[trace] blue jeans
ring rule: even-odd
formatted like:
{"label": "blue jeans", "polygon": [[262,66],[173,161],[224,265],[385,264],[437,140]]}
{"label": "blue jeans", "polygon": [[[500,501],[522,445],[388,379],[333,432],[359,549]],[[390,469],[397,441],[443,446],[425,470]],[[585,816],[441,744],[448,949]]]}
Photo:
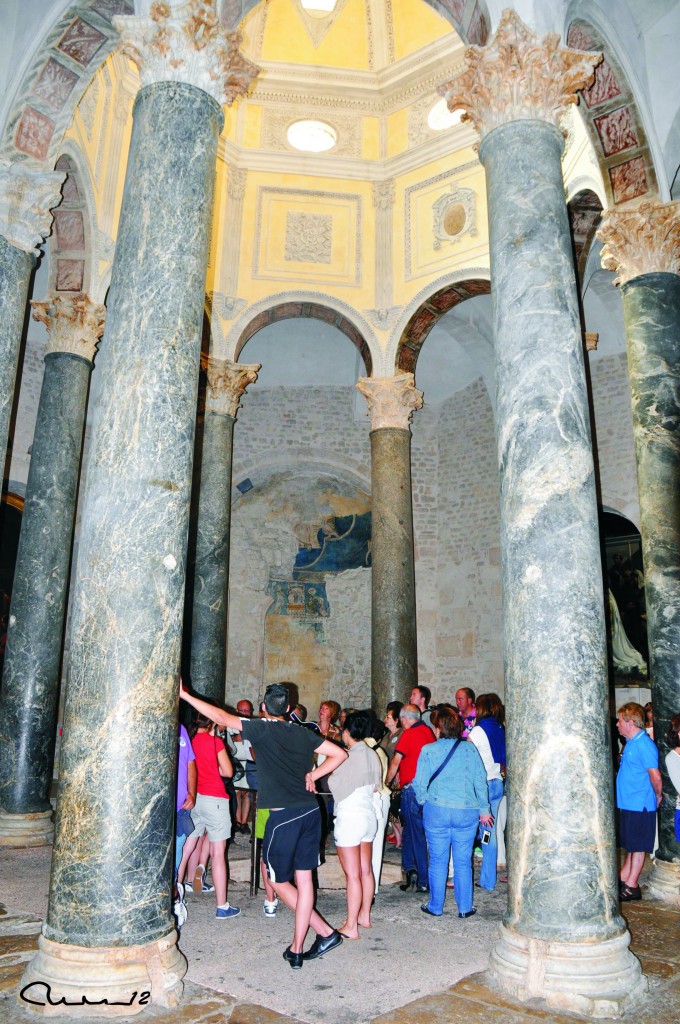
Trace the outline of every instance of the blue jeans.
{"label": "blue jeans", "polygon": [[491,891],[495,888],[497,876],[497,841],[496,818],[498,810],[504,791],[503,781],[498,779],[488,781],[488,789],[491,812],[494,818],[494,822],[490,842],[486,845],[482,845],[483,856],[479,882],[481,888]]}
{"label": "blue jeans", "polygon": [[423,824],[423,809],[417,802],[413,788],[410,786],[402,790],[401,803],[401,813],[404,819],[404,825],[402,837],[402,865],[404,872],[417,871],[417,885],[426,886],[428,877],[428,867],[427,846]]}
{"label": "blue jeans", "polygon": [[438,915],[443,914],[450,848],[453,854],[455,885],[454,893],[459,913],[467,913],[473,905],[472,856],[475,838],[479,827],[479,810],[474,808],[450,808],[426,802],[422,812],[429,853],[429,876],[430,898],[427,906],[432,913]]}

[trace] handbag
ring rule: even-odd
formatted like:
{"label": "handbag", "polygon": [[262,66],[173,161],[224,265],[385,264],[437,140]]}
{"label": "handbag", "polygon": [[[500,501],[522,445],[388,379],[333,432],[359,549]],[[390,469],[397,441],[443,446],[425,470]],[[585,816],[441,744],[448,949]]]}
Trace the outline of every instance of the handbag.
{"label": "handbag", "polygon": [[[245,768],[241,762],[230,749],[228,742],[224,741],[224,747],[232,767],[233,775],[229,778],[223,777],[225,788],[229,793],[227,787],[228,783],[232,788],[234,783],[242,780],[245,775]],[[215,751],[217,760],[216,740],[215,742]]]}
{"label": "handbag", "polygon": [[431,784],[435,779],[443,770],[453,755],[461,741],[457,739],[446,757],[436,770],[434,771],[429,780],[427,786],[427,790],[429,790]]}

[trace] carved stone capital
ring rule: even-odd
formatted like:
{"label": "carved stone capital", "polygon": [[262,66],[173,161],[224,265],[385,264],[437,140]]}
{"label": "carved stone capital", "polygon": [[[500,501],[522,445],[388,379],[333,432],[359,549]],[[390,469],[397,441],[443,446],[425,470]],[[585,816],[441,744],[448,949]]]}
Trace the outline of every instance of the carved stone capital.
{"label": "carved stone capital", "polygon": [[541,39],[528,29],[514,9],[504,9],[496,34],[485,47],[469,46],[465,52],[466,70],[438,89],[439,93],[444,96],[451,111],[462,108],[466,111],[461,121],[472,121],[482,137],[502,124],[525,119],[546,121],[559,127],[559,121],[570,105],[578,101],[577,92],[590,84],[594,76],[594,68],[602,59],[602,53],[581,51],[561,46],[559,34],[549,33]]}
{"label": "carved stone capital", "polygon": [[247,179],[247,170],[229,166],[227,180],[227,192],[230,197],[238,201],[242,200],[245,194]]}
{"label": "carved stone capital", "polygon": [[360,393],[366,398],[368,405],[367,414],[370,418],[372,431],[384,428],[409,429],[414,411],[423,407],[423,393],[414,387],[414,373],[404,373],[390,377],[376,378],[363,377],[358,380],[356,386]]}
{"label": "carved stone capital", "polygon": [[395,198],[395,185],[393,179],[380,182],[373,182],[373,203],[376,208],[386,210],[394,204]]}
{"label": "carved stone capital", "polygon": [[52,292],[45,301],[31,301],[34,320],[44,323],[50,339],[45,354],[56,353],[70,353],[92,362],[96,352],[97,344],[104,331],[106,308],[102,305],[94,303],[86,294],[64,295]]}
{"label": "carved stone capital", "polygon": [[618,208],[604,213],[602,225],[597,232],[597,237],[603,244],[601,255],[602,266],[617,273],[614,284],[622,284],[634,278],[648,273],[661,272],[680,274],[680,201],[664,203],[657,200],[646,200],[631,208]]}
{"label": "carved stone capital", "polygon": [[207,376],[206,411],[210,411],[223,415],[229,415],[235,419],[240,406],[240,400],[249,385],[256,381],[261,364],[244,365],[235,363],[226,359],[218,359],[208,356],[202,356],[201,364]]}
{"label": "carved stone capital", "polygon": [[181,82],[200,88],[214,98],[220,106],[232,104],[236,98],[246,92],[260,70],[240,53],[241,34],[237,31],[227,33],[220,27],[215,0],[191,0],[178,7],[172,7],[167,0],[157,0],[151,4],[149,16],[115,16],[112,23],[120,35],[122,52],[137,65],[143,87],[158,82]]}
{"label": "carved stone capital", "polygon": [[66,177],[66,172],[46,172],[33,170],[23,165],[0,161],[0,234],[12,245],[28,253],[38,255],[38,247],[49,233],[52,225],[52,209],[61,203],[61,187]]}

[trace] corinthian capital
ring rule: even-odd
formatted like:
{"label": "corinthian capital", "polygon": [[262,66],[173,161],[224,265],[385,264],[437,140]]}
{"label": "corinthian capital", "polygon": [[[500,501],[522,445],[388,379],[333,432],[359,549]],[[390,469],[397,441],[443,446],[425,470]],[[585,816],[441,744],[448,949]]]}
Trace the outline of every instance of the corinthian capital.
{"label": "corinthian capital", "polygon": [[373,205],[380,209],[387,209],[394,204],[395,196],[395,185],[393,179],[380,182],[373,182]]}
{"label": "corinthian capital", "polygon": [[121,50],[138,66],[142,85],[169,81],[182,82],[199,88],[211,95],[220,105],[231,105],[237,97],[245,93],[260,70],[239,52],[240,32],[227,33],[220,27],[215,0],[191,0],[178,7],[172,7],[167,0],[156,0],[151,6],[149,16],[117,16],[113,18],[114,26],[121,36]]}
{"label": "corinthian capital", "polygon": [[201,362],[207,376],[206,410],[223,415],[229,414],[235,420],[240,404],[240,400],[249,385],[256,381],[261,364],[244,365],[203,355]]}
{"label": "corinthian capital", "polygon": [[393,377],[375,378],[363,377],[358,380],[356,386],[360,393],[366,398],[368,406],[367,414],[371,420],[371,429],[376,430],[384,428],[408,429],[415,410],[422,408],[424,393],[415,388],[413,373],[404,373]]}
{"label": "corinthian capital", "polygon": [[96,351],[97,344],[103,333],[106,309],[103,305],[93,303],[85,293],[67,296],[52,292],[45,301],[31,301],[34,319],[44,324],[49,335],[49,340],[46,353],[70,353],[92,362]]}
{"label": "corinthian capital", "polygon": [[496,34],[485,47],[472,45],[465,50],[466,71],[439,88],[439,93],[445,97],[450,110],[463,108],[466,112],[462,120],[471,120],[483,137],[496,127],[509,122],[526,119],[547,121],[557,125],[570,104],[578,102],[577,91],[587,86],[594,78],[594,68],[602,58],[602,54],[577,50],[561,46],[559,34],[549,33],[541,39],[529,30],[513,9],[504,9]]}
{"label": "corinthian capital", "polygon": [[52,209],[61,203],[61,187],[66,177],[66,172],[47,172],[35,171],[23,165],[0,161],[0,234],[12,245],[28,253],[38,254],[38,247],[51,230],[52,222]]}
{"label": "corinthian capital", "polygon": [[680,274],[680,201],[666,203],[656,200],[647,200],[634,207],[611,210],[604,213],[603,222],[597,233],[597,237],[603,244],[601,255],[602,266],[617,273],[614,284],[622,284],[631,279],[648,273],[663,272]]}

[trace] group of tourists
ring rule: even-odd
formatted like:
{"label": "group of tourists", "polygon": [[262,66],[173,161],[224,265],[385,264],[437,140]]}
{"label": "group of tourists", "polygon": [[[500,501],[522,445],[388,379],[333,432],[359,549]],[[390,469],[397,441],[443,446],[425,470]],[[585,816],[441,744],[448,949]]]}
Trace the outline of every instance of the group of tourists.
{"label": "group of tourists", "polygon": [[[241,911],[228,903],[225,851],[234,818],[226,790],[237,766],[250,763],[250,784],[257,787],[255,838],[261,839],[265,916],[275,917],[280,900],[294,912],[294,938],[282,954],[294,970],[334,949],[345,940],[356,940],[371,923],[371,911],[380,877],[385,837],[401,848],[404,879],[400,890],[428,896],[420,910],[431,917],[443,916],[447,890],[452,890],[459,919],[475,915],[474,886],[490,891],[496,888],[500,805],[504,795],[506,756],[503,704],[496,693],[475,695],[467,686],[457,690],[454,702],[431,705],[429,688],[414,686],[407,703],[391,702],[381,723],[370,710],[341,709],[337,701],[323,701],[317,722],[307,722],[306,708],[292,703],[288,684],[268,685],[256,718],[250,701],[239,701],[235,714],[180,687],[180,697],[195,710],[192,739],[181,726],[177,806],[177,887],[175,911],[180,925],[185,921],[184,888],[187,878],[195,891],[215,892],[217,920],[227,920]],[[630,702],[618,710],[617,726],[625,743],[617,778],[621,844],[626,854],[620,874],[620,896],[623,901],[642,898],[638,881],[646,853],[652,853],[661,788],[657,748],[645,729],[645,709]],[[324,820],[332,820],[336,851],[346,879],[347,910],[344,922],[335,929],[316,910],[313,878],[325,836]],[[666,763],[677,789],[680,770],[680,714],[670,724],[674,737]],[[234,830],[248,829],[242,803],[237,800]],[[476,883],[473,874],[475,845],[481,850],[481,868]],[[310,926],[317,936],[306,952],[303,947]],[[205,876],[208,859],[212,860],[212,885]],[[680,809],[676,817],[676,831],[680,830]]]}

